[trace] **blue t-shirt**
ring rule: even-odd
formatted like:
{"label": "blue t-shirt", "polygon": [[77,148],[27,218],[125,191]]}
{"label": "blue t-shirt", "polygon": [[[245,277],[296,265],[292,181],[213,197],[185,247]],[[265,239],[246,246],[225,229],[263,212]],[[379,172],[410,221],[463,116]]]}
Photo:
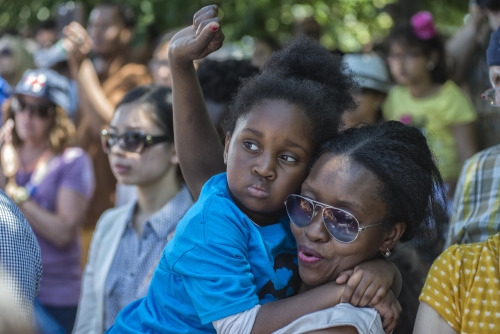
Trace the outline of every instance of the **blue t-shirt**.
{"label": "blue t-shirt", "polygon": [[296,244],[290,229],[288,217],[284,214],[276,224],[260,227],[253,223],[235,204],[228,193],[226,173],[211,178],[203,188],[199,199],[179,223],[174,238],[166,246],[159,264],[155,271],[147,296],[130,304],[120,312],[114,325],[107,333],[216,333],[211,322],[251,309],[256,305],[284,298],[295,294],[300,283],[296,255]]}

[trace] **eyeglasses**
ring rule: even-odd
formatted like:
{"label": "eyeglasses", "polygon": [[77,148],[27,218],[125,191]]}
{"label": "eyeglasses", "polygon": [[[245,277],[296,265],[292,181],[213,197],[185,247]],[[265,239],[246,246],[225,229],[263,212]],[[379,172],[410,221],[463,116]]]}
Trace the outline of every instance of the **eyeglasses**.
{"label": "eyeglasses", "polygon": [[101,140],[103,149],[105,153],[110,154],[112,148],[116,143],[123,151],[135,153],[142,153],[143,150],[148,147],[159,143],[168,141],[170,136],[158,136],[148,135],[138,131],[130,131],[123,133],[119,135],[118,134],[110,133],[107,129],[103,129],[101,133]]}
{"label": "eyeglasses", "polygon": [[496,107],[500,107],[500,87],[496,88],[491,88],[482,93],[481,96],[489,105]]}
{"label": "eyeglasses", "polygon": [[30,115],[41,119],[49,117],[50,113],[55,109],[55,105],[51,104],[28,104],[22,99],[14,97],[11,102],[11,107],[13,112],[17,114],[17,113],[21,113],[25,111],[29,111]]}
{"label": "eyeglasses", "polygon": [[298,227],[303,228],[307,226],[313,219],[316,214],[318,207],[323,209],[322,215],[323,223],[330,234],[338,241],[344,243],[350,243],[355,241],[360,231],[387,223],[387,221],[380,222],[372,225],[360,227],[357,219],[351,214],[343,210],[297,195],[292,194],[288,196],[285,202],[287,213],[292,223]]}

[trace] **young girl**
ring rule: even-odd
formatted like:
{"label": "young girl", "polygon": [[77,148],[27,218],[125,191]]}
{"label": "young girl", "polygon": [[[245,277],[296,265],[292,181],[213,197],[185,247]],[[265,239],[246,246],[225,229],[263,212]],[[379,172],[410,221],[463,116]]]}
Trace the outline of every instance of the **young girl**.
{"label": "young girl", "polygon": [[436,157],[439,169],[448,188],[448,200],[452,197],[462,163],[476,151],[474,123],[476,116],[470,101],[464,93],[452,81],[448,80],[445,53],[442,41],[438,35],[429,12],[420,12],[413,16],[409,25],[397,28],[387,39],[388,47],[388,54],[387,59],[391,73],[398,85],[391,89],[382,109],[385,119],[396,120],[421,128],[428,139],[432,150]]}
{"label": "young girl", "polygon": [[[204,185],[198,200],[179,224],[174,238],[167,246],[156,270],[147,297],[131,304],[120,313],[109,333],[140,331],[170,333],[202,333],[225,332],[229,333],[270,332],[278,329],[305,314],[332,306],[339,302],[344,289],[331,282],[296,296],[299,281],[296,258],[297,250],[284,208],[284,201],[288,195],[297,192],[306,175],[309,161],[318,144],[337,132],[342,113],[354,105],[349,93],[352,86],[352,80],[345,75],[340,60],[309,39],[298,39],[281,52],[274,55],[262,73],[245,82],[239,91],[225,125],[227,134],[223,156],[228,172],[214,176]],[[173,77],[174,107],[189,114],[198,108],[204,109],[192,63],[195,58],[202,57],[219,47],[222,40],[215,6],[209,6],[195,14],[194,25],[179,32],[172,40],[173,50],[170,59]],[[210,142],[218,146],[217,133],[210,127]],[[201,155],[214,152],[207,144],[197,151]],[[193,144],[191,135],[176,147],[187,147]],[[200,171],[200,166],[181,165],[191,172]],[[207,156],[209,166],[221,156]],[[199,175],[192,184],[195,194],[200,180]],[[210,175],[215,166],[201,175]],[[387,264],[384,270],[391,270],[391,265]],[[183,148],[184,156],[190,156]]]}
{"label": "young girl", "polygon": [[82,283],[82,290],[74,333],[101,333],[112,325],[119,311],[132,301],[147,294],[152,272],[158,261],[165,245],[174,233],[177,224],[193,202],[188,190],[182,181],[174,146],[171,98],[171,88],[157,86],[141,86],[128,92],[118,105],[108,129],[102,131],[103,150],[108,154],[112,171],[119,182],[128,185],[133,185],[137,195],[133,202],[107,211],[102,215],[94,232]]}

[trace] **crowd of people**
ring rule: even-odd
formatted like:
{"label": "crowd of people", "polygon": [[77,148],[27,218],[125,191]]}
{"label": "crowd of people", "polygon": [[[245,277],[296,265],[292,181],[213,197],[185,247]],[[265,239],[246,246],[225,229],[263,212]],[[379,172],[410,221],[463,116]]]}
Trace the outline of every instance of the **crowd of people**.
{"label": "crowd of people", "polygon": [[298,23],[293,39],[280,46],[271,36],[256,37],[253,57],[244,59],[216,56],[224,43],[224,24],[215,5],[204,7],[194,14],[192,25],[163,32],[146,52],[132,49],[136,17],[128,6],[112,2],[95,5],[85,22],[73,21],[61,27],[52,21],[42,22],[31,39],[11,32],[0,35],[0,333],[309,333],[496,333],[500,328],[500,193],[500,141],[495,141],[500,123],[500,0],[480,0],[470,4],[469,19],[454,36],[441,36],[431,12],[417,12],[368,52],[345,54],[321,46],[321,26],[311,17]]}

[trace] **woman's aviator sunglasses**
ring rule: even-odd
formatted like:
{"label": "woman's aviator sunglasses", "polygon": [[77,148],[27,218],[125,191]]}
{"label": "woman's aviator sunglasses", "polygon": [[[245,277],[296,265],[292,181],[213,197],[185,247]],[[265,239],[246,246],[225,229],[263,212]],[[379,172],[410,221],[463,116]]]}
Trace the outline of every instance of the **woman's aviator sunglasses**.
{"label": "woman's aviator sunglasses", "polygon": [[310,199],[299,195],[292,194],[288,196],[285,202],[287,213],[292,223],[298,227],[303,228],[307,226],[313,219],[316,214],[318,208],[322,208],[322,217],[324,225],[330,234],[338,241],[344,243],[349,243],[355,240],[360,232],[372,227],[378,226],[386,223],[386,221],[381,222],[367,226],[360,226],[358,220],[351,214],[341,209],[336,208]]}
{"label": "woman's aviator sunglasses", "polygon": [[117,135],[119,134],[112,133],[105,129],[101,133],[101,140],[103,149],[105,153],[110,154],[112,147],[116,144],[118,144],[121,150],[128,152],[137,153],[141,153],[147,147],[160,143],[168,141],[170,137],[165,135],[161,136],[156,136],[145,134],[141,132],[137,131],[130,131]]}

